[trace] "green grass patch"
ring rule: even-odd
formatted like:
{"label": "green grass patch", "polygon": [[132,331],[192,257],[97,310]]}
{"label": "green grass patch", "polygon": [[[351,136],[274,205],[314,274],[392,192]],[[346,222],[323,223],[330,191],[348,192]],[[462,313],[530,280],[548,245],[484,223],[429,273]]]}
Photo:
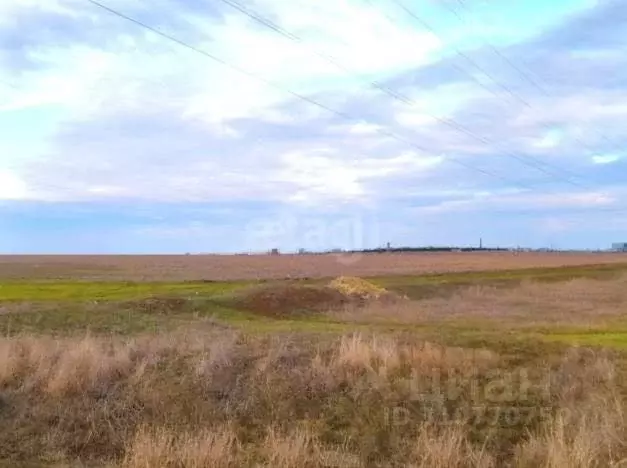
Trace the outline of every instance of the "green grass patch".
{"label": "green grass patch", "polygon": [[[42,281],[8,281],[0,283],[0,301],[56,301],[123,300],[162,295],[193,295],[211,296],[228,293],[244,287],[259,284],[259,281],[181,282],[126,282]],[[367,280],[393,291],[404,293],[413,298],[446,294],[458,288],[479,284],[487,284],[497,286],[512,286],[524,280],[545,281],[562,281],[577,278],[609,279],[627,271],[627,264],[603,264],[571,267],[517,269],[513,270],[431,274],[424,275],[373,277]],[[297,280],[302,284],[323,284],[330,279]]]}
{"label": "green grass patch", "polygon": [[[317,313],[271,318],[237,307],[234,300],[243,291],[260,283],[256,281],[207,282],[150,282],[13,281],[0,283],[0,334],[31,333],[71,333],[79,331],[124,334],[168,329],[200,319],[212,318],[222,325],[240,328],[250,332],[298,331],[333,332],[350,332],[356,330],[407,332],[452,345],[476,347],[504,348],[522,346],[526,349],[527,343],[563,343],[627,348],[627,322],[619,322],[583,329],[575,327],[552,326],[509,329],[498,321],[465,319],[437,320],[411,325],[396,322],[360,323],[345,323]],[[561,281],[577,278],[610,279],[627,272],[627,264],[614,264],[571,267],[439,274],[369,278],[373,283],[416,299],[449,294],[457,288],[481,284],[509,287],[525,280],[540,281]],[[301,284],[325,284],[326,279],[291,281]],[[170,306],[168,301],[175,298],[184,299],[180,305]]]}
{"label": "green grass patch", "polygon": [[241,325],[256,319],[256,317],[241,311],[230,309],[204,298],[185,301],[176,309],[144,307],[140,301],[134,303],[126,302],[112,302],[97,304],[75,302],[43,303],[33,303],[23,310],[0,314],[0,334],[7,336],[26,333],[63,335],[75,333],[113,334],[126,335],[143,332],[163,331],[201,320],[212,319],[218,322],[234,326]]}
{"label": "green grass patch", "polygon": [[627,349],[627,331],[607,331],[603,332],[595,331],[584,333],[556,333],[543,335],[543,339],[550,342],[556,342],[567,343],[571,345],[589,346],[608,347],[620,349]]}
{"label": "green grass patch", "polygon": [[151,282],[144,283],[126,282],[6,282],[0,284],[0,301],[108,301],[137,299],[157,295],[193,295],[212,296],[226,293],[254,283],[246,282],[193,282],[173,283]]}

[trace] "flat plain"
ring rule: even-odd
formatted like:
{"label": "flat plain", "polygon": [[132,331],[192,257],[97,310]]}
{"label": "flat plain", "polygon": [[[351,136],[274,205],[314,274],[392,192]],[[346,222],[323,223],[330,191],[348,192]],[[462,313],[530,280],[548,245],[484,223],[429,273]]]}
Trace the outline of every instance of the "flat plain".
{"label": "flat plain", "polygon": [[627,454],[627,316],[627,256],[622,254],[520,253],[465,253],[275,256],[2,256],[0,264],[0,466],[111,467],[127,468],[284,467],[593,468],[626,466]]}
{"label": "flat plain", "polygon": [[557,252],[550,253],[516,252],[444,252],[440,253],[402,253],[319,255],[168,255],[37,256],[0,256],[0,279],[61,279],[106,280],[173,281],[198,280],[278,279],[288,277],[334,277],[342,275],[366,277],[371,276],[425,274],[490,270],[499,270],[590,265],[606,265],[627,263],[627,253],[579,253]]}

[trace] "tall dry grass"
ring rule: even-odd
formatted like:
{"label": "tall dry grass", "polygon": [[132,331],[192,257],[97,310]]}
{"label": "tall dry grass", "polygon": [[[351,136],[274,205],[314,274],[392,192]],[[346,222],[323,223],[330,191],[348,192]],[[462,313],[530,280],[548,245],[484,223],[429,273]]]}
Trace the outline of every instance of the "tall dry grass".
{"label": "tall dry grass", "polygon": [[623,276],[612,280],[577,279],[556,283],[525,281],[518,285],[508,287],[489,285],[475,285],[463,288],[446,297],[434,297],[391,304],[371,303],[363,307],[348,307],[342,310],[328,312],[331,317],[345,321],[370,322],[426,323],[439,321],[490,320],[504,324],[508,327],[551,326],[559,325],[598,326],[606,325],[624,315],[624,305],[627,301],[627,277]]}
{"label": "tall dry grass", "polygon": [[[443,347],[405,336],[377,335],[288,335],[256,336],[220,331],[186,330],[159,336],[58,338],[26,336],[0,339],[0,459],[12,462],[81,463],[98,466],[147,467],[229,467],[248,466],[293,467],[351,466],[478,467],[596,467],[616,465],[627,456],[621,374],[615,369],[613,355],[578,349],[543,364],[535,363],[522,374],[502,357],[490,351]],[[512,422],[482,419],[467,409],[482,408],[531,410],[530,417]],[[514,391],[508,398],[491,398],[482,391],[503,375],[524,375],[529,381],[509,381]]]}

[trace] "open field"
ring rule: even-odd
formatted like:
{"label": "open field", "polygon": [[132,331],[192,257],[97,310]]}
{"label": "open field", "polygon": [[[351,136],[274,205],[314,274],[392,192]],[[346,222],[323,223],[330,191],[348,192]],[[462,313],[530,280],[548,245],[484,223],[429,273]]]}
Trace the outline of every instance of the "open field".
{"label": "open field", "polygon": [[[43,272],[27,274],[34,258],[20,257],[0,286],[0,466],[101,466],[125,468],[172,467],[432,467],[593,468],[627,466],[627,426],[625,416],[627,389],[627,264],[622,256],[592,255],[594,265],[583,265],[565,255],[571,266],[551,268],[546,259],[529,258],[508,268],[491,268],[492,254],[481,254],[483,266],[462,266],[467,254],[444,254],[446,266],[431,266],[435,273],[417,275],[395,270],[392,276],[375,271],[369,281],[323,279],[321,273],[305,280],[273,280],[276,270],[261,282],[238,271],[237,281],[193,281],[193,273],[176,270],[198,257],[167,257],[163,265],[148,266],[161,257],[146,257],[140,269],[130,269],[139,257],[107,259],[117,270],[99,270],[95,260],[77,257],[76,263],[61,268],[56,281],[51,259]],[[438,258],[429,254],[415,258]]]}
{"label": "open field", "polygon": [[555,253],[466,252],[462,253],[409,253],[359,254],[340,257],[332,255],[283,255],[279,256],[259,255],[123,256],[0,256],[0,279],[57,279],[158,281],[265,279],[276,279],[288,277],[334,277],[342,275],[359,276],[409,275],[416,274],[515,269],[627,263],[627,254],[611,253]]}

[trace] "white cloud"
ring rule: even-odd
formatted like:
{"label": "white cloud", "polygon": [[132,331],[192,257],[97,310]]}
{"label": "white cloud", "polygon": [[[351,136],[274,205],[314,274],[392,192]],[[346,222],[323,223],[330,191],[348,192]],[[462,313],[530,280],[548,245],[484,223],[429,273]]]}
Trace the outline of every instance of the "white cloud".
{"label": "white cloud", "polygon": [[407,127],[421,127],[427,125],[434,124],[435,121],[432,115],[419,111],[403,110],[396,115],[396,119],[398,123]]}
{"label": "white cloud", "polygon": [[461,109],[470,104],[473,100],[477,100],[486,97],[486,92],[467,83],[455,83],[440,85],[431,89],[427,92],[411,87],[401,94],[409,99],[410,104],[399,101],[394,102],[396,121],[402,125],[410,127],[417,127],[437,124],[439,119],[444,119],[451,116]]}
{"label": "white cloud", "polygon": [[[60,103],[73,110],[128,106],[147,100],[145,89],[154,89],[155,83],[168,89],[162,95],[179,102],[185,114],[216,123],[235,118],[259,116],[266,108],[294,97],[259,80],[244,75],[145,31],[130,23],[125,23],[129,33],[112,37],[100,46],[71,46],[47,44],[32,52],[30,58],[46,65],[45,69],[29,74],[21,85],[24,91],[1,110],[11,110],[39,104]],[[355,86],[354,78],[325,60],[312,55],[311,50],[329,54],[353,72],[367,76],[386,76],[426,62],[441,45],[431,34],[386,21],[358,0],[335,2],[327,0],[313,6],[308,2],[280,2],[274,1],[262,3],[261,16],[272,16],[276,22],[296,32],[307,40],[304,46],[261,26],[235,10],[225,7],[223,19],[208,17],[186,23],[201,39],[193,45],[259,77],[300,93],[344,89]],[[99,15],[112,23],[125,21],[87,4],[54,1],[38,5],[39,10],[62,14],[72,14],[79,21]],[[11,1],[5,15],[33,10],[35,3]],[[133,16],[133,6],[118,1],[118,9]],[[190,35],[189,29],[170,32],[175,36]],[[141,18],[141,11],[134,15]]]}
{"label": "white cloud", "polygon": [[75,46],[61,50],[45,50],[31,55],[45,63],[49,63],[49,67],[43,72],[26,72],[24,81],[6,104],[0,106],[0,112],[12,111],[47,105],[57,105],[73,110],[76,116],[101,110],[111,103],[111,98],[122,89],[114,86],[123,83],[114,83],[107,79],[107,75],[118,73],[123,58],[118,57],[115,53],[98,50],[83,46]]}
{"label": "white cloud", "polygon": [[27,186],[23,180],[15,173],[6,169],[0,169],[0,200],[19,200],[28,198],[28,191]]}
{"label": "white cloud", "polygon": [[592,157],[592,162],[596,164],[610,164],[619,161],[621,158],[621,156],[616,154],[606,154],[602,155],[596,155]]}
{"label": "white cloud", "polygon": [[287,180],[295,184],[299,189],[297,193],[292,199],[298,201],[310,201],[318,199],[331,199],[348,200],[361,199],[368,202],[373,196],[368,190],[368,182],[373,180],[390,178],[398,174],[412,173],[418,175],[423,174],[436,167],[443,161],[443,157],[423,156],[408,151],[391,158],[373,158],[363,155],[342,156],[332,150],[326,148],[317,150],[289,153],[283,156],[284,165],[279,180]]}
{"label": "white cloud", "polygon": [[18,13],[40,11],[46,11],[69,16],[77,16],[75,10],[68,5],[72,4],[66,0],[4,0],[0,4],[0,26],[8,24],[17,17]]}
{"label": "white cloud", "polygon": [[532,193],[526,192],[513,194],[501,191],[490,192],[486,191],[472,193],[461,199],[446,201],[415,209],[418,213],[428,213],[435,214],[455,212],[484,211],[496,212],[514,210],[520,211],[535,210],[568,209],[603,207],[613,207],[624,193],[615,190],[600,192],[595,191],[587,192],[555,193]]}
{"label": "white cloud", "polygon": [[348,132],[352,134],[363,135],[375,134],[379,132],[383,127],[379,125],[365,122],[361,122],[348,126]]}
{"label": "white cloud", "polygon": [[[364,194],[363,180],[397,172],[385,164],[395,164],[394,158],[376,163],[367,152],[361,165],[321,158],[293,163],[281,156],[287,152],[275,140],[264,141],[264,163],[257,160],[249,137],[230,124],[241,117],[278,125],[333,116],[325,110],[305,102],[279,88],[290,89],[303,96],[321,92],[337,93],[340,106],[344,98],[339,93],[367,87],[368,80],[383,78],[425,63],[442,45],[432,34],[401,24],[392,23],[360,0],[285,3],[274,0],[255,4],[256,11],[305,39],[305,46],[293,42],[225,6],[222,16],[181,16],[185,28],[164,27],[169,34],[190,39],[191,44],[261,78],[247,76],[170,42],[82,1],[62,0],[45,3],[12,1],[2,10],[8,15],[21,14],[24,20],[33,12],[70,17],[103,34],[102,40],[68,45],[68,41],[43,43],[26,53],[37,66],[20,72],[19,90],[0,106],[0,112],[35,111],[41,106],[56,106],[67,124],[105,130],[123,116],[139,116],[130,122],[138,126],[151,125],[149,108],[170,115],[173,122],[203,123],[207,132],[205,143],[197,130],[189,144],[169,145],[183,164],[155,172],[146,166],[163,150],[153,147],[153,141],[168,135],[130,130],[72,145],[52,140],[48,149],[27,165],[29,174],[37,174],[38,195],[51,199],[86,199],[120,197],[198,199],[237,195],[245,197],[263,193],[263,197],[284,198],[290,187],[298,187],[298,197],[358,197]],[[343,135],[357,137],[376,133],[382,126],[365,121],[342,128]],[[115,0],[104,3],[140,19],[145,16],[144,6]],[[249,143],[237,157],[227,156],[220,139],[242,139]],[[314,55],[318,52],[330,56],[364,79],[356,83],[355,76]],[[297,100],[300,104],[296,115],[282,109],[279,105]],[[264,187],[254,178],[263,174],[266,180],[279,180],[274,188]],[[200,168],[202,159],[214,161],[209,169]],[[159,1],[155,8],[168,12],[166,1]],[[266,80],[279,85],[269,87]],[[189,151],[196,145],[198,154]]]}
{"label": "white cloud", "polygon": [[562,132],[558,130],[550,130],[545,133],[542,137],[536,140],[532,143],[534,147],[540,148],[549,149],[558,147],[563,138]]}
{"label": "white cloud", "polygon": [[371,74],[397,72],[424,63],[430,54],[441,47],[440,41],[432,34],[398,22],[392,22],[378,11],[366,3],[356,0],[321,1],[313,3],[306,0],[296,0],[289,2],[279,2],[275,0],[267,0],[260,3],[275,15],[282,26],[291,31],[296,31],[310,43],[314,49],[329,53],[348,68],[359,74]]}
{"label": "white cloud", "polygon": [[555,122],[563,122],[569,124],[575,130],[578,125],[600,124],[605,120],[627,115],[627,105],[624,100],[626,94],[625,90],[599,90],[588,90],[583,93],[571,93],[563,95],[551,95],[533,103],[532,107],[523,107],[513,122],[514,126],[536,126],[541,123],[549,125]]}
{"label": "white cloud", "polygon": [[[160,0],[153,4],[112,0],[104,2],[259,76],[261,81],[232,70],[80,0],[60,0],[45,2],[6,0],[0,8],[0,28],[16,14],[28,25],[28,15],[36,11],[64,16],[83,26],[86,37],[44,41],[23,51],[32,66],[18,69],[11,77],[6,70],[0,71],[0,78],[19,78],[18,89],[0,103],[0,118],[9,118],[20,111],[34,117],[39,105],[59,108],[57,133],[43,144],[38,158],[29,158],[14,174],[29,187],[30,192],[51,199],[105,199],[124,197],[163,200],[350,200],[374,198],[373,190],[392,185],[397,193],[405,189],[393,182],[429,174],[434,177],[410,188],[416,195],[475,183],[471,170],[440,169],[444,153],[469,166],[478,166],[513,179],[529,177],[532,184],[545,174],[507,159],[503,146],[518,152],[570,158],[582,162],[609,163],[603,152],[593,156],[571,151],[577,127],[587,128],[627,115],[622,92],[615,89],[548,93],[533,100],[533,110],[491,95],[460,73],[450,78],[446,63],[445,80],[429,75],[430,86],[422,86],[415,76],[448,45],[408,21],[391,21],[361,0],[282,1],[262,0],[254,3],[255,11],[303,38],[308,45],[298,45],[221,3],[220,12],[179,13],[174,1]],[[401,83],[391,87],[417,103],[411,107],[367,87],[370,80],[386,84],[389,77]],[[301,95],[356,117],[346,120],[263,82],[267,79]],[[471,145],[469,136],[440,123],[437,119],[455,119],[481,137]],[[330,55],[359,76],[350,75],[315,55],[315,51]],[[384,129],[402,137],[398,139],[374,135]],[[427,156],[405,151],[409,148],[423,147]],[[449,204],[458,208],[477,200],[461,201]],[[328,153],[314,151],[318,146],[331,149]],[[499,143],[485,144],[484,135]],[[572,203],[593,203],[589,199]]]}

